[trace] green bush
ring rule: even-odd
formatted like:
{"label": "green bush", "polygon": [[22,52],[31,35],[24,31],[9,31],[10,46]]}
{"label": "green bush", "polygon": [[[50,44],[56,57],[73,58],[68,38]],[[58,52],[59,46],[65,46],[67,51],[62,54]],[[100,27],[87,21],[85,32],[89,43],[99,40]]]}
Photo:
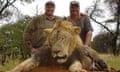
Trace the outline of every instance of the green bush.
{"label": "green bush", "polygon": [[[0,29],[0,52],[1,50],[0,54],[3,55],[4,54],[8,55],[12,55],[12,58],[21,57],[22,59],[27,58],[29,54],[28,49],[24,47],[23,42],[23,35],[24,29],[31,19],[32,18],[26,18],[22,20],[21,20],[16,23],[12,24],[6,24],[1,26]],[[3,51],[4,49],[4,53]]]}

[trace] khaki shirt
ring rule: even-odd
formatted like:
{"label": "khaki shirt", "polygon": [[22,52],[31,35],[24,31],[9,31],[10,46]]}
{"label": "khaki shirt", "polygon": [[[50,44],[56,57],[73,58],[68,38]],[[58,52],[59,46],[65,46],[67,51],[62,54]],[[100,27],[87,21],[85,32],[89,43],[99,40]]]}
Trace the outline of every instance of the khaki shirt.
{"label": "khaki shirt", "polygon": [[73,22],[73,21],[70,17],[69,15],[68,20],[72,22],[73,25],[78,26],[82,29],[81,30],[80,36],[82,39],[83,43],[85,43],[86,35],[88,31],[93,31],[93,29],[90,23],[90,21],[87,15],[83,15],[79,16],[78,20],[75,22]]}
{"label": "khaki shirt", "polygon": [[40,48],[44,43],[46,39],[43,34],[43,30],[46,28],[52,28],[55,23],[59,18],[60,20],[60,17],[55,16],[54,15],[52,19],[48,19],[46,15],[44,14],[42,15],[41,15],[34,17],[31,21],[27,26],[24,31],[24,37],[23,35],[24,39],[24,43],[26,48]]}

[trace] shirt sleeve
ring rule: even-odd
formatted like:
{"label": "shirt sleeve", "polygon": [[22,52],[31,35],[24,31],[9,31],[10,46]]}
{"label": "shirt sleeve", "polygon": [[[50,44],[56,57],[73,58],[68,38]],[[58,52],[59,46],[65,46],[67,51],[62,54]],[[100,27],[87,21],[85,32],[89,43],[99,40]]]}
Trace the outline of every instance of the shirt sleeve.
{"label": "shirt sleeve", "polygon": [[92,24],[91,26],[90,20],[88,16],[85,16],[84,21],[85,26],[83,27],[85,27],[85,31],[88,32],[89,31],[93,31]]}
{"label": "shirt sleeve", "polygon": [[34,17],[26,27],[24,30],[23,36],[24,42],[24,46],[27,48],[32,48],[32,44],[31,41],[32,37],[31,39],[32,35],[32,33],[33,33],[35,29],[34,22]]}

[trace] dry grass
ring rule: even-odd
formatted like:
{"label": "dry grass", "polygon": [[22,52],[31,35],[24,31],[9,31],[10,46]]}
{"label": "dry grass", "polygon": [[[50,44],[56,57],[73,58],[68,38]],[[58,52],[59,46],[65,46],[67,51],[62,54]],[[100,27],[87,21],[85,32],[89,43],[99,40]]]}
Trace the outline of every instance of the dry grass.
{"label": "dry grass", "polygon": [[104,60],[105,60],[106,63],[110,66],[120,70],[120,56],[115,56],[108,54],[100,54],[101,58]]}
{"label": "dry grass", "polygon": [[9,62],[5,64],[5,65],[0,67],[0,72],[8,71],[9,70],[13,68],[21,62],[21,61],[17,59],[15,60],[9,60]]}

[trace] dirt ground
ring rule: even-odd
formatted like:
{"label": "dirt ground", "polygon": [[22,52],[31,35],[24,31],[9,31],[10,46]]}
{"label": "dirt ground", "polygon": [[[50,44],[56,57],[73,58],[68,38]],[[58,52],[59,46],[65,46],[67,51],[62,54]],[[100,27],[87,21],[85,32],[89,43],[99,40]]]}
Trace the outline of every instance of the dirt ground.
{"label": "dirt ground", "polygon": [[[35,68],[31,71],[29,72],[71,72],[61,67],[50,66],[46,67],[42,66],[43,67],[37,67]],[[111,68],[110,72],[120,72],[120,71],[115,70],[117,69]],[[106,72],[104,71],[94,71],[95,72]],[[92,71],[88,71],[88,72],[92,72]]]}
{"label": "dirt ground", "polygon": [[48,67],[38,67],[34,68],[31,72],[69,72],[69,71],[61,67],[50,66]]}

